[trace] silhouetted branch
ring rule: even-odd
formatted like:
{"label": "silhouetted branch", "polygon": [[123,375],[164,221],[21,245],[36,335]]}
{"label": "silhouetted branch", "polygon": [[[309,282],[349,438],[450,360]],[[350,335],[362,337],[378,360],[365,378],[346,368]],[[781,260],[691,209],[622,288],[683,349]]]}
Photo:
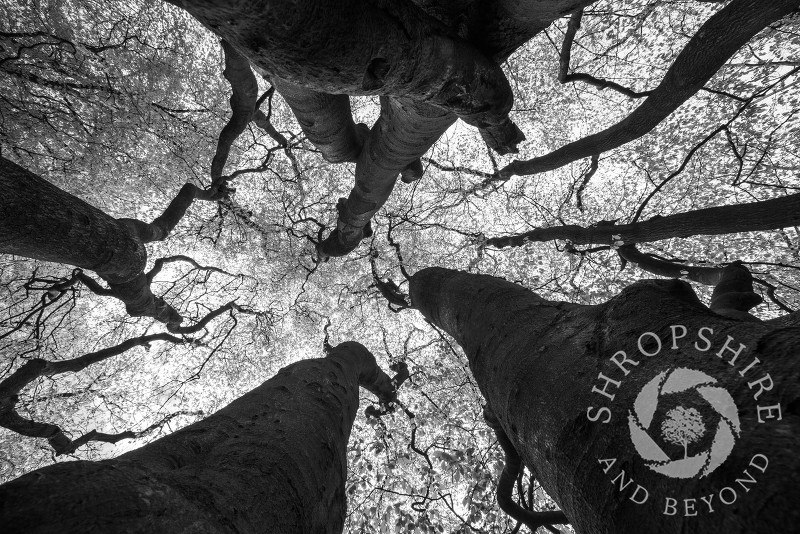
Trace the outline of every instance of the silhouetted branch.
{"label": "silhouetted branch", "polygon": [[585,73],[569,73],[569,69],[571,49],[577,31],[580,27],[581,20],[583,15],[583,9],[579,9],[572,14],[565,35],[560,54],[558,79],[560,83],[564,84],[570,82],[582,81],[601,90],[608,88],[612,89],[631,98],[640,98],[650,95],[652,91],[637,92],[612,81],[601,79]]}
{"label": "silhouetted branch", "polygon": [[[370,260],[373,278],[373,284],[388,302],[388,308],[392,311],[396,313],[404,309],[411,308],[407,300],[408,296],[400,290],[399,286],[391,279],[383,280],[378,274],[375,261],[378,256],[378,252],[373,250],[370,254]],[[393,309],[392,305],[396,306]]]}
{"label": "silhouetted branch", "polygon": [[136,437],[136,433],[130,432],[110,435],[93,431],[75,440],[68,438],[59,426],[49,423],[38,422],[21,417],[15,409],[21,390],[39,377],[49,377],[69,372],[73,373],[81,371],[91,365],[123,353],[136,346],[146,346],[155,341],[167,341],[178,344],[193,342],[188,338],[181,338],[165,333],[159,333],[132,338],[113,346],[72,359],[52,362],[39,358],[30,359],[0,383],[0,425],[24,436],[47,439],[57,455],[70,453],[90,441],[102,441],[114,443],[122,439]]}
{"label": "silhouetted branch", "polygon": [[693,95],[704,87],[705,83],[744,45],[761,30],[796,9],[798,3],[794,0],[782,0],[766,3],[750,0],[733,0],[707,20],[689,41],[670,67],[660,84],[655,88],[639,107],[620,122],[600,132],[568,144],[548,154],[528,160],[517,160],[508,165],[489,181],[504,181],[515,175],[529,175],[556,169],[582,158],[605,152],[621,146],[648,133]]}
{"label": "silhouetted branch", "polygon": [[582,198],[583,192],[591,179],[598,169],[599,163],[599,156],[594,154],[591,158],[590,165],[586,172],[582,176],[580,185],[576,191],[576,206],[582,213],[584,209]]}
{"label": "silhouetted branch", "polygon": [[223,74],[233,90],[229,101],[232,113],[230,118],[220,133],[216,151],[211,163],[211,172],[212,188],[222,185],[224,181],[222,173],[230,152],[233,143],[245,129],[252,119],[255,111],[258,94],[258,87],[248,59],[241,54],[226,41],[220,41],[225,57],[225,67]]}
{"label": "silhouetted branch", "polygon": [[759,321],[755,317],[748,313],[750,309],[761,303],[763,299],[753,291],[753,278],[749,270],[740,262],[734,262],[724,267],[699,267],[679,264],[648,255],[641,252],[632,245],[626,245],[619,248],[618,253],[625,260],[636,264],[645,271],[661,276],[676,278],[684,278],[707,285],[713,285],[714,289],[709,307],[714,312],[730,318],[749,321]]}
{"label": "silhouetted branch", "polygon": [[170,330],[171,332],[181,334],[189,334],[198,332],[207,326],[212,320],[228,311],[242,311],[243,309],[236,304],[234,300],[208,313],[196,323],[190,326],[178,327]]}
{"label": "silhouetted branch", "polygon": [[393,238],[392,233],[396,226],[391,220],[389,226],[387,233],[387,241],[395,250],[399,265],[400,270],[402,274],[406,280],[410,280],[410,276],[406,270],[403,258],[401,252],[400,244],[396,242]]}
{"label": "silhouetted branch", "polygon": [[506,434],[496,416],[487,404],[484,408],[484,417],[489,427],[493,429],[505,456],[505,464],[497,484],[497,501],[501,509],[512,518],[524,524],[534,532],[540,527],[545,526],[556,533],[550,526],[554,524],[568,524],[569,521],[562,511],[535,512],[523,508],[513,500],[513,487],[522,467],[522,461],[516,449]]}
{"label": "silhouetted branch", "polygon": [[566,225],[534,229],[524,233],[487,239],[486,244],[495,247],[522,246],[527,242],[541,242],[559,239],[569,241],[573,244],[609,244],[620,246],[625,244],[649,242],[678,237],[687,237],[695,235],[714,235],[769,230],[800,225],[800,193],[772,199],[749,203],[707,208],[665,216],[657,216],[644,221],[620,225],[601,222],[589,227]]}
{"label": "silhouetted branch", "polygon": [[191,258],[183,255],[173,255],[175,256],[163,257],[156,260],[153,267],[147,274],[147,279],[150,284],[154,278],[163,268],[164,264],[178,262],[185,262],[190,264],[196,269],[211,272],[218,273],[233,277],[234,275],[222,269],[211,266],[205,266],[201,265]]}
{"label": "silhouetted branch", "polygon": [[714,286],[720,281],[722,274],[722,268],[718,267],[691,266],[662,259],[639,251],[634,244],[619,246],[617,251],[620,257],[624,260],[635,264],[649,273],[670,278],[682,278],[706,285]]}

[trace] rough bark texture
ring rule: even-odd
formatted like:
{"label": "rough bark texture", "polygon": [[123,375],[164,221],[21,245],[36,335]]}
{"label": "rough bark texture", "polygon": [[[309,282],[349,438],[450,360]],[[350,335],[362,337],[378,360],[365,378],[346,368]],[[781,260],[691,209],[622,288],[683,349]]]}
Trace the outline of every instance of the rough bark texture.
{"label": "rough bark texture", "polygon": [[[476,127],[485,128],[505,123],[513,98],[510,87],[498,64],[473,45],[458,37],[458,28],[449,28],[410,1],[367,2],[360,0],[335,1],[322,0],[293,3],[253,2],[222,2],[211,0],[171,0],[174,4],[187,10],[205,25],[236,47],[256,65],[281,80],[319,92],[333,94],[377,94],[408,98],[445,107]],[[581,3],[574,0],[547,1],[549,15]]]}
{"label": "rough bark texture", "polygon": [[339,533],[343,527],[345,508],[346,446],[359,401],[359,383],[385,399],[394,393],[390,380],[377,366],[374,357],[359,343],[347,342],[336,346],[327,358],[301,361],[284,368],[273,378],[206,419],[116,459],[98,462],[76,461],[49,466],[0,486],[0,519],[4,533],[120,532],[289,533]]}
{"label": "rough bark texture", "polygon": [[145,268],[147,254],[144,246],[124,224],[85,202],[65,192],[34,174],[4,158],[0,158],[0,177],[3,193],[0,241],[0,250],[5,253],[59,263],[66,263],[93,271],[110,283],[127,283]]}
{"label": "rough bark texture", "polygon": [[272,77],[271,82],[290,107],[307,138],[322,154],[326,161],[333,163],[351,162],[356,160],[366,137],[370,128],[363,124],[357,126],[354,122],[348,96],[341,94],[326,94],[283,81]]}
{"label": "rough bark texture", "polygon": [[[518,47],[559,17],[587,4],[592,0],[508,1],[463,0],[455,2],[404,1],[320,0],[295,3],[247,2],[221,2],[213,0],[169,0],[188,11],[210,29],[232,44],[273,81],[296,115],[305,134],[329,162],[357,161],[356,184],[338,221],[338,227],[319,248],[320,256],[342,256],[356,247],[371,216],[385,203],[401,171],[406,182],[419,178],[421,170],[418,160],[457,117],[479,128],[488,145],[501,153],[514,151],[524,135],[508,118],[514,96],[499,64]],[[382,94],[382,119],[367,133],[367,127],[353,124],[347,95]],[[390,129],[403,134],[403,138],[386,135]],[[374,159],[381,153],[389,153],[385,161]],[[364,145],[372,152],[360,157]]]}
{"label": "rough bark texture", "polygon": [[575,244],[613,244],[618,246],[698,235],[717,235],[784,228],[800,225],[800,193],[768,200],[743,204],[713,207],[666,216],[658,216],[642,222],[621,225],[604,224],[588,227],[568,225],[534,229],[521,234],[491,238],[486,241],[488,245],[497,247],[520,246],[527,242],[540,242],[558,239],[568,240]]}
{"label": "rough bark texture", "polygon": [[64,263],[93,271],[109,284],[110,294],[123,301],[130,316],[148,316],[165,323],[171,328],[177,328],[183,318],[159,297],[155,297],[150,290],[150,282],[144,272],[147,259],[145,243],[166,239],[195,199],[214,200],[228,191],[223,187],[213,187],[207,191],[190,184],[185,184],[163,213],[151,223],[127,218],[116,219],[7,159],[0,157],[0,186],[4,192],[0,204],[0,252],[56,263]]}
{"label": "rough bark texture", "polygon": [[[520,286],[491,277],[433,268],[415,274],[410,285],[413,306],[457,339],[465,351],[477,383],[515,448],[549,494],[557,501],[579,533],[740,533],[793,531],[800,522],[798,478],[800,474],[800,367],[796,355],[800,329],[730,320],[707,310],[683,281],[645,281],[632,285],[606,304],[589,306],[547,301]],[[674,479],[648,468],[632,444],[628,418],[643,387],[658,374],[682,367],[703,371],[730,393],[737,407],[742,431],[725,463],[705,476]],[[653,357],[643,356],[636,345],[641,335],[649,330],[663,339],[663,349]],[[701,327],[713,328],[710,351],[695,349],[694,344],[706,345],[696,334]],[[688,333],[673,350],[670,325],[684,325]],[[767,456],[769,464],[764,473],[750,464],[757,453]],[[620,350],[638,364],[616,365],[611,359]],[[732,365],[733,352],[723,349],[728,335],[733,349],[744,343],[745,347]],[[732,496],[724,487],[734,488],[737,498],[731,505],[720,504],[720,491],[728,502]],[[769,373],[773,388],[762,392],[758,382]],[[781,405],[781,419],[764,411],[764,406]],[[654,338],[644,336],[644,351],[655,352]],[[667,498],[676,498],[676,515],[664,515],[669,510]],[[642,505],[634,502],[644,497],[637,485],[644,487],[650,496]],[[700,499],[710,495],[713,514]],[[614,400],[593,391],[593,387],[604,389]],[[619,383],[605,385],[600,373]],[[610,467],[598,460],[616,458]],[[686,508],[698,514],[684,517]],[[735,481],[755,477],[754,483]],[[747,369],[756,357],[761,363]]]}

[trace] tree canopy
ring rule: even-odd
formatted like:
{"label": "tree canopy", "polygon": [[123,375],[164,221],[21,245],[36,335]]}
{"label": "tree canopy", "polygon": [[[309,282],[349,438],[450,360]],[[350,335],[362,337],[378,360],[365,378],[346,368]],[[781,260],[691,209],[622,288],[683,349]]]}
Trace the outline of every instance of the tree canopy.
{"label": "tree canopy", "polygon": [[[689,280],[710,308],[796,326],[800,303],[800,152],[800,19],[797,1],[626,0],[525,2],[500,1],[300,2],[308,12],[242,12],[213,1],[22,1],[0,3],[0,169],[7,194],[0,213],[0,289],[0,479],[5,482],[41,466],[70,459],[105,459],[129,451],[212,413],[293,362],[319,357],[324,346],[355,339],[375,354],[382,369],[403,361],[411,371],[392,414],[357,415],[348,446],[346,530],[356,532],[517,532],[521,524],[498,508],[496,491],[510,454],[484,418],[484,401],[464,353],[449,335],[409,308],[410,275],[432,265],[500,277],[549,299],[578,304],[602,304],[636,281],[656,275]],[[754,283],[747,309],[732,308],[711,294],[728,265],[747,267]],[[515,503],[530,512],[556,508],[525,469],[513,479]],[[78,233],[83,205],[137,261],[121,260],[97,232]],[[681,421],[665,424],[683,453],[702,433]],[[34,182],[65,195],[45,202],[26,185]],[[36,208],[58,215],[36,227]],[[88,251],[63,240],[68,233]],[[361,407],[381,403],[368,395]]]}

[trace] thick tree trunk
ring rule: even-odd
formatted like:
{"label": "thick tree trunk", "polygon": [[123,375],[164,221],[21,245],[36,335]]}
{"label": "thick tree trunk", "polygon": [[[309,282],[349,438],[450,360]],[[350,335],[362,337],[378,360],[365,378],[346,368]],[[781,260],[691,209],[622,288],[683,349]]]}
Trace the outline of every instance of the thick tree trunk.
{"label": "thick tree trunk", "polygon": [[117,220],[76,197],[67,193],[34,174],[4,158],[0,158],[0,183],[3,193],[0,210],[0,252],[58,263],[64,263],[93,271],[106,281],[116,297],[124,302],[128,313],[135,316],[152,316],[167,323],[180,323],[180,318],[174,310],[152,295],[143,270],[146,265],[147,253],[143,241],[138,237],[135,225],[125,220]]}
{"label": "thick tree trunk", "polygon": [[0,252],[59,263],[65,263],[93,271],[110,283],[118,284],[128,282],[144,270],[147,256],[145,248],[127,226],[76,197],[69,194],[36,175],[6,159],[0,158],[0,181],[3,193],[0,241]]}
{"label": "thick tree trunk", "polygon": [[[203,24],[236,48],[274,82],[296,115],[306,136],[330,162],[357,161],[356,185],[340,212],[336,230],[318,248],[321,257],[345,255],[357,246],[371,217],[386,201],[401,171],[408,182],[421,176],[419,159],[457,117],[478,128],[488,145],[502,154],[513,151],[525,135],[507,118],[514,97],[500,65],[511,52],[562,15],[588,4],[593,0],[506,1],[462,0],[453,3],[422,1],[307,0],[302,2],[220,2],[216,0],[167,0],[191,13]],[[382,116],[368,133],[365,126],[353,124],[347,95],[382,94]]]}
{"label": "thick tree trunk", "polygon": [[[715,314],[702,305],[686,283],[678,281],[645,281],[634,284],[604,305],[587,306],[547,301],[520,286],[494,278],[434,268],[414,274],[410,287],[413,306],[457,339],[467,354],[476,382],[523,460],[581,533],[701,533],[790,532],[800,523],[798,479],[800,472],[800,365],[796,353],[800,329],[731,320]],[[667,430],[670,416],[699,411],[705,431],[694,433],[688,459]]]}
{"label": "thick tree trunk", "polygon": [[385,399],[393,395],[393,386],[366,348],[352,341],[336,346],[327,358],[306,360],[285,367],[273,378],[206,419],[116,459],[98,462],[75,461],[49,466],[0,486],[0,521],[4,533],[124,532],[159,533],[201,532],[216,533],[272,532],[278,534],[301,533],[341,533],[345,514],[346,447],[359,402],[359,383]]}
{"label": "thick tree trunk", "polygon": [[[362,0],[330,1],[320,0],[288,3],[260,2],[222,2],[210,0],[170,0],[185,9],[213,31],[235,46],[256,65],[281,80],[322,93],[337,94],[377,94],[411,98],[417,101],[439,105],[457,114],[467,122],[479,128],[505,127],[513,98],[510,86],[498,64],[411,2],[367,2]],[[551,2],[555,5],[576,4],[572,1]]]}
{"label": "thick tree trunk", "polygon": [[326,94],[286,82],[272,77],[271,82],[290,107],[307,138],[322,154],[326,161],[333,163],[351,162],[357,159],[369,130],[367,126],[363,124],[357,126],[353,120],[349,97],[343,94]]}

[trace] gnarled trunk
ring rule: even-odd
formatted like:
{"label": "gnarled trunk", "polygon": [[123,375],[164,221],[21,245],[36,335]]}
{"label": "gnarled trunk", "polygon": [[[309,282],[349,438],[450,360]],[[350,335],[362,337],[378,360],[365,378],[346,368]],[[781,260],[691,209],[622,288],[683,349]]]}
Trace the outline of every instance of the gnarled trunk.
{"label": "gnarled trunk", "polygon": [[[307,137],[329,162],[356,161],[356,185],[340,213],[337,228],[318,249],[321,257],[345,255],[357,246],[371,217],[387,201],[399,173],[408,169],[407,180],[417,179],[422,172],[418,160],[458,117],[478,128],[489,146],[502,154],[514,151],[525,135],[507,118],[513,102],[512,90],[500,66],[509,54],[559,17],[593,0],[556,0],[529,2],[466,0],[453,3],[435,2],[345,0],[334,2],[319,0],[287,3],[273,2],[221,2],[213,0],[168,0],[187,11],[237,49],[269,77],[295,113]],[[353,123],[347,95],[382,95],[382,118],[369,130]]]}
{"label": "gnarled trunk", "polygon": [[346,446],[359,403],[359,383],[386,400],[395,393],[389,378],[379,369],[372,354],[359,343],[346,342],[334,347],[327,358],[306,360],[284,367],[277,375],[208,418],[115,459],[97,462],[78,461],[58,464],[43,468],[0,486],[0,521],[4,533],[91,532],[203,532],[341,533],[345,511]]}
{"label": "gnarled trunk", "polygon": [[702,305],[686,283],[678,281],[645,281],[632,285],[604,305],[588,306],[548,301],[517,285],[496,278],[434,268],[415,273],[411,283],[412,305],[458,340],[466,353],[477,384],[525,463],[581,533],[714,533],[789,532],[800,522],[798,479],[800,472],[800,365],[796,353],[800,329],[733,320],[717,315]]}
{"label": "gnarled trunk", "polygon": [[41,260],[67,264],[93,271],[108,283],[114,295],[125,303],[127,311],[133,316],[151,316],[168,323],[180,323],[180,318],[174,310],[152,294],[143,271],[146,265],[147,253],[143,242],[137,234],[136,222],[116,219],[10,161],[0,156],[0,184],[4,193],[0,202],[0,252]]}

